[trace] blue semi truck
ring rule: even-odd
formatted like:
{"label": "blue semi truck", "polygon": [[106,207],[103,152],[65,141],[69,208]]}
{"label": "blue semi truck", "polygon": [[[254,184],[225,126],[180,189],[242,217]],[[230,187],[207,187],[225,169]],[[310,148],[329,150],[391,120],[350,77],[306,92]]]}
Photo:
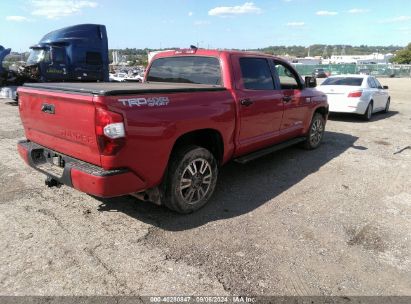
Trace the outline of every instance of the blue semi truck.
{"label": "blue semi truck", "polygon": [[44,36],[38,43],[30,48],[31,50],[25,67],[27,76],[33,80],[42,82],[79,81],[109,81],[109,73],[108,42],[106,29],[104,25],[88,24],[81,24],[53,31]]}
{"label": "blue semi truck", "polygon": [[[37,44],[30,47],[30,53],[26,64],[17,71],[11,71],[4,69],[0,69],[3,75],[3,85],[20,85],[25,82],[86,82],[109,81],[109,65],[108,42],[106,29],[104,25],[90,24],[80,24],[53,31],[45,35]],[[0,56],[0,67],[2,62],[4,56]],[[3,49],[3,53],[10,52],[10,50]]]}

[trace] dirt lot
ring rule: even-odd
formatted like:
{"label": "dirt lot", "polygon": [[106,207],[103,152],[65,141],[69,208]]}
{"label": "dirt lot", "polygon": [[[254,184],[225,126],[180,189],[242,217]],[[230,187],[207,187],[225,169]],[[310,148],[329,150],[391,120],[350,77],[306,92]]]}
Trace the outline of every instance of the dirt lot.
{"label": "dirt lot", "polygon": [[392,154],[411,144],[411,79],[382,79],[382,84],[390,86],[392,105],[390,114],[376,114],[371,122],[364,122],[353,116],[339,115],[330,117],[323,145],[317,150],[308,152],[297,148],[290,148],[245,165],[232,163],[222,169],[217,190],[211,202],[196,214],[182,216],[162,208],[127,197],[108,200],[100,200],[66,187],[48,189],[44,185],[44,176],[27,167],[19,158],[16,149],[16,141],[24,136],[16,107],[0,100],[0,295],[180,295],[184,294],[219,295],[235,294],[272,295],[411,295],[411,149]]}

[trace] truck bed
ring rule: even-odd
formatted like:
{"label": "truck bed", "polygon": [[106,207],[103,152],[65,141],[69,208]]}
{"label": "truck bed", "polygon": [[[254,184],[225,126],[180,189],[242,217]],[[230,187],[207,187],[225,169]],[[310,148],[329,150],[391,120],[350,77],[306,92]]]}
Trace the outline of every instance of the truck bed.
{"label": "truck bed", "polygon": [[145,83],[113,83],[109,82],[89,83],[71,83],[64,82],[60,83],[28,83],[23,85],[25,87],[42,90],[53,91],[61,91],[67,93],[77,93],[97,95],[105,96],[126,95],[150,93],[166,93],[189,92],[218,91],[227,90],[223,87],[218,85],[191,84],[183,83],[163,83],[159,82]]}

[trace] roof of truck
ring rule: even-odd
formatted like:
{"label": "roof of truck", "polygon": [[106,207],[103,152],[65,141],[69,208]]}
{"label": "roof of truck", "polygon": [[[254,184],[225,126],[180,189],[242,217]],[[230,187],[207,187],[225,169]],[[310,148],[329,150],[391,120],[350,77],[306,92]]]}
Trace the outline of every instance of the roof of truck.
{"label": "roof of truck", "polygon": [[255,51],[248,51],[234,50],[226,49],[228,50],[210,49],[202,49],[188,48],[186,49],[182,49],[162,51],[157,53],[153,58],[154,59],[165,57],[174,56],[203,56],[218,57],[223,53],[231,55],[253,55],[257,56],[270,57],[278,59],[283,60],[282,58],[272,55],[261,52]]}

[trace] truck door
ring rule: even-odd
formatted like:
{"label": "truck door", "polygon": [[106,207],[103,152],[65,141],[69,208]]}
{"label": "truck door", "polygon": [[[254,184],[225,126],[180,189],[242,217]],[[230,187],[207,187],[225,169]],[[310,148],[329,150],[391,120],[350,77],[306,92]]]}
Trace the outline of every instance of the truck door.
{"label": "truck door", "polygon": [[262,57],[258,57],[238,55],[232,57],[233,68],[236,84],[236,99],[239,109],[239,113],[238,150],[238,154],[244,154],[264,147],[274,143],[280,129],[283,113],[283,105],[281,92],[275,89],[274,81],[269,59]]}
{"label": "truck door", "polygon": [[48,65],[45,70],[46,75],[45,76],[45,81],[55,81],[53,82],[61,81],[65,81],[69,80],[67,59],[66,50],[64,46],[53,46],[51,49],[50,63]]}
{"label": "truck door", "polygon": [[275,77],[281,96],[284,106],[284,113],[280,129],[282,133],[292,133],[296,135],[303,129],[305,120],[308,112],[305,98],[302,93],[304,86],[297,72],[290,66],[286,63],[278,60],[273,60]]}

